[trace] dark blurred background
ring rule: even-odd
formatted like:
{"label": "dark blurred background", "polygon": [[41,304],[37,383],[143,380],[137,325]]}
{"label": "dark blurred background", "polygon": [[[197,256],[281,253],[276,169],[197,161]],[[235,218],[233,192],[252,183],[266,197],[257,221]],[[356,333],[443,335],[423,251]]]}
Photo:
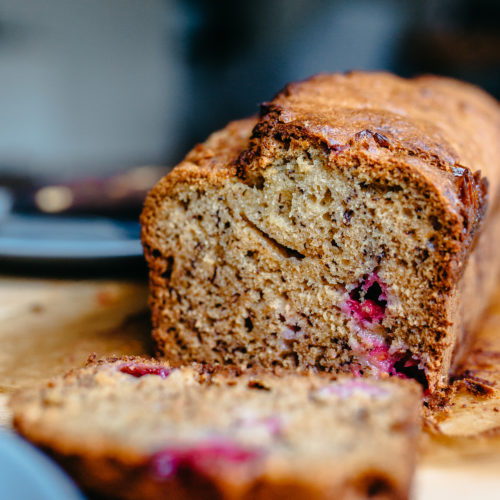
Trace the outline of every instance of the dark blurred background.
{"label": "dark blurred background", "polygon": [[[174,166],[192,145],[230,120],[258,112],[258,103],[271,98],[286,82],[306,77],[317,72],[356,69],[384,69],[406,76],[428,71],[472,81],[500,97],[500,1],[488,0],[256,0],[247,3],[230,0],[0,0],[0,177],[5,184],[31,180],[39,184],[108,177],[142,165]],[[145,189],[161,174],[163,169],[138,170],[128,181],[139,185],[142,177]]]}

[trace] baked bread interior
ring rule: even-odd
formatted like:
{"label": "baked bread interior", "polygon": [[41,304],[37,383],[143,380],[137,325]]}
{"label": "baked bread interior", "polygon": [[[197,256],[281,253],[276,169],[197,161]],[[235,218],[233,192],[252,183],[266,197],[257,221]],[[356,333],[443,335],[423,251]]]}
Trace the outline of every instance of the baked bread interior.
{"label": "baked bread interior", "polygon": [[49,452],[88,490],[116,498],[149,500],[156,499],[262,499],[266,498],[323,499],[403,499],[408,497],[415,458],[419,421],[420,388],[415,382],[344,379],[333,380],[332,376],[258,373],[241,374],[233,370],[211,370],[204,364],[175,369],[167,364],[147,359],[129,357],[102,360],[55,379],[41,387],[20,391],[11,402],[15,426],[20,433]]}
{"label": "baked bread interior", "polygon": [[142,216],[144,251],[150,270],[153,333],[160,353],[174,364],[194,361],[251,366],[296,368],[416,379],[430,392],[447,384],[449,374],[472,338],[497,280],[500,262],[500,219],[497,208],[500,148],[500,110],[497,102],[475,87],[448,79],[427,76],[408,81],[383,72],[322,75],[288,86],[270,102],[263,105],[260,117],[232,123],[193,150],[148,196]]}

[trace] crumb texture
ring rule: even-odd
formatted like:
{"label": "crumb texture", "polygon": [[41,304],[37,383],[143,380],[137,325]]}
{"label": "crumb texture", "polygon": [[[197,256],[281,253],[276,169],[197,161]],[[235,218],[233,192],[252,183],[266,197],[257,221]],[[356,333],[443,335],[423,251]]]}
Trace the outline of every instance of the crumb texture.
{"label": "crumb texture", "polygon": [[[175,368],[164,363],[138,358],[115,359],[97,362],[54,380],[44,387],[26,390],[16,395],[12,402],[15,426],[26,437],[50,452],[74,475],[81,485],[95,492],[131,499],[188,498],[274,498],[287,492],[287,498],[331,499],[336,498],[407,498],[413,470],[419,426],[418,415],[420,390],[414,382],[347,379],[334,380],[326,375],[273,374],[256,371],[244,374],[220,369],[214,371],[202,366]],[[381,453],[388,459],[380,461]]]}
{"label": "crumb texture", "polygon": [[500,112],[498,103],[477,88],[447,79],[427,76],[407,81],[384,73],[353,73],[345,75],[322,75],[286,87],[272,102],[263,105],[260,118],[234,122],[193,150],[149,195],[142,215],[144,252],[150,268],[151,306],[155,338],[160,352],[174,364],[197,361],[250,366],[294,368],[417,379],[428,392],[447,384],[448,375],[472,338],[498,276],[500,259],[494,251],[500,242],[494,227],[500,217],[495,196],[498,190],[500,147]]}

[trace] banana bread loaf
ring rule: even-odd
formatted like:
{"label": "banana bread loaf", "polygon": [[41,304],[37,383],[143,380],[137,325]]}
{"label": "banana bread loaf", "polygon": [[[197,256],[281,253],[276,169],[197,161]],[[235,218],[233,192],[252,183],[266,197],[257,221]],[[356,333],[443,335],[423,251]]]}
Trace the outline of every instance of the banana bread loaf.
{"label": "banana bread loaf", "polygon": [[147,198],[142,216],[144,253],[149,264],[153,334],[161,354],[173,362],[202,361],[249,366],[270,366],[416,378],[430,391],[446,385],[450,372],[473,336],[497,278],[500,265],[500,221],[497,199],[500,170],[500,107],[494,99],[473,86],[448,79],[429,76],[406,80],[387,73],[358,73],[323,75],[289,85],[261,109],[261,117],[232,123],[193,149],[182,163],[158,183]]}
{"label": "banana bread loaf", "polygon": [[229,371],[212,372],[202,365],[174,369],[164,363],[138,358],[116,358],[94,363],[56,379],[42,388],[25,390],[12,399],[15,426],[22,434],[54,455],[86,489],[111,497],[142,500],[163,499],[322,499],[403,499],[408,497],[416,452],[420,390],[415,382],[344,379],[336,381],[326,375],[301,376],[293,373],[280,377],[269,374],[240,374]]}

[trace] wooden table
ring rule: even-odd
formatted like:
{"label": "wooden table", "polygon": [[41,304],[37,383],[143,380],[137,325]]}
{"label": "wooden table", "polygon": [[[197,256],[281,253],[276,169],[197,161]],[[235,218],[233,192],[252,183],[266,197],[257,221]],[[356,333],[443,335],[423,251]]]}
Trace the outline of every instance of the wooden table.
{"label": "wooden table", "polygon": [[[152,354],[147,307],[147,285],[140,281],[112,280],[49,280],[0,277],[0,426],[9,427],[11,415],[6,404],[11,393],[18,388],[42,381],[76,366],[82,365],[92,352],[100,356],[112,354]],[[500,499],[500,293],[499,289],[477,341],[476,353],[487,352],[487,360],[483,356],[471,361],[471,368],[476,370],[481,363],[481,374],[495,385],[492,395],[484,396],[472,393],[465,387],[454,396],[454,405],[449,413],[435,415],[432,422],[433,432],[423,433],[415,487],[415,498],[424,500],[469,499]]]}
{"label": "wooden table", "polygon": [[147,305],[147,285],[143,282],[96,280],[80,280],[76,281],[0,278],[0,425],[9,425],[10,415],[6,402],[10,394],[16,389],[51,377],[83,364],[92,352],[100,356],[112,354],[144,354],[150,352],[150,347]]}

